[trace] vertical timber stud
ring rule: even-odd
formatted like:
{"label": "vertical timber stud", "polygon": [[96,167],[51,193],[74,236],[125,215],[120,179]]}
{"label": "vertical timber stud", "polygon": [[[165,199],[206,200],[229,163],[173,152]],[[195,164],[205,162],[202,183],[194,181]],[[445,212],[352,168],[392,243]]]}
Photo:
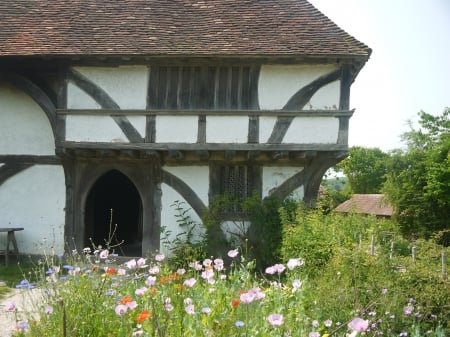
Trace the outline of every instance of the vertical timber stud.
{"label": "vertical timber stud", "polygon": [[[351,81],[350,64],[343,64],[341,70],[340,93],[339,110],[349,110],[350,102],[350,93]],[[339,128],[337,144],[348,144],[349,121],[349,117],[339,117]]]}

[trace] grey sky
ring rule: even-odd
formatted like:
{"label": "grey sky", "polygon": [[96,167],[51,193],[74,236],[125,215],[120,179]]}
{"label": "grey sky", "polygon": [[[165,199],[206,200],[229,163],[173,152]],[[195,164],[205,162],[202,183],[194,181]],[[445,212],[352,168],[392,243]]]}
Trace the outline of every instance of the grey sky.
{"label": "grey sky", "polygon": [[343,29],[373,49],[370,59],[360,73],[352,87],[351,96],[351,108],[357,109],[350,123],[350,135],[349,142],[351,146],[358,145],[368,147],[378,147],[385,151],[401,147],[400,134],[408,130],[407,120],[416,120],[417,112],[423,110],[432,114],[441,114],[445,107],[450,107],[450,0],[308,0]]}

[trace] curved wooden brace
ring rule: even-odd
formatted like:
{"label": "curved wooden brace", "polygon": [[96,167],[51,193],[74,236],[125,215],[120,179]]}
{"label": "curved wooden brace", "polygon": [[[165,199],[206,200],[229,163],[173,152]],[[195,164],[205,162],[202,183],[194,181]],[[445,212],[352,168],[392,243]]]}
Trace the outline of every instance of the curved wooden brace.
{"label": "curved wooden brace", "polygon": [[46,92],[37,85],[32,81],[26,77],[15,73],[5,72],[7,73],[2,73],[2,79],[10,83],[28,95],[39,105],[46,115],[50,123],[53,133],[54,137],[56,137],[56,106],[54,102],[50,99]]}
{"label": "curved wooden brace", "polygon": [[189,204],[200,218],[206,206],[193,190],[183,181],[174,175],[166,171],[162,170],[162,182],[170,186],[178,192]]}
{"label": "curved wooden brace", "polygon": [[13,164],[4,164],[4,165],[0,167],[0,186],[8,179],[13,176],[21,172],[34,165],[35,164],[23,163],[15,163]]}
{"label": "curved wooden brace", "polygon": [[[283,108],[282,110],[302,110],[305,105],[309,102],[312,97],[319,89],[325,85],[330,83],[340,78],[342,71],[339,69],[328,74],[321,76],[309,84],[305,86],[292,96]],[[272,132],[271,136],[269,138],[268,143],[273,144],[280,144],[282,141],[286,133],[294,118],[295,117],[278,117]]]}
{"label": "curved wooden brace", "polygon": [[[68,79],[78,86],[78,87],[84,91],[100,105],[104,109],[109,109],[120,110],[119,106],[104,90],[92,82],[86,77],[80,73],[72,69],[68,70]],[[112,116],[113,119],[119,127],[123,132],[130,142],[135,143],[143,142],[143,138],[135,128],[129,121],[126,116]]]}
{"label": "curved wooden brace", "polygon": [[288,197],[290,193],[292,193],[295,189],[299,187],[305,183],[305,169],[303,169],[303,170],[295,174],[286,180],[281,184],[274,189],[269,195],[276,198],[281,201],[282,201]]}

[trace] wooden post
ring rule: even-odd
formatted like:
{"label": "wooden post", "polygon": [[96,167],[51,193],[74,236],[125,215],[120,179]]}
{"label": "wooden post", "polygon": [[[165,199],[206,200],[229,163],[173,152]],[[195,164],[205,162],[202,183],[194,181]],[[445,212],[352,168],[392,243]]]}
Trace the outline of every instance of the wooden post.
{"label": "wooden post", "polygon": [[374,255],[375,250],[374,241],[374,235],[372,235],[371,238],[371,245],[370,247],[371,255]]}
{"label": "wooden post", "polygon": [[446,257],[446,252],[442,252],[441,254],[442,268],[442,274],[444,281],[447,277],[447,267],[446,262],[447,264]]}
{"label": "wooden post", "polygon": [[416,248],[414,245],[412,248],[412,257],[414,264],[416,261]]}

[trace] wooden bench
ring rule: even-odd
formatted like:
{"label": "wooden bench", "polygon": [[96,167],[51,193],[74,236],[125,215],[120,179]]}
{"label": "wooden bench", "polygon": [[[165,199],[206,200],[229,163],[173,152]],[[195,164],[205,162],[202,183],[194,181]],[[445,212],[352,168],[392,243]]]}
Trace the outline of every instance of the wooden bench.
{"label": "wooden bench", "polygon": [[[19,251],[16,239],[15,238],[15,231],[20,231],[25,229],[23,228],[0,228],[0,233],[2,232],[6,232],[7,234],[6,250],[0,250],[0,255],[4,255],[5,257],[5,264],[7,265],[9,262],[9,256],[11,253],[15,254],[17,259],[19,259]],[[10,244],[12,244],[12,249],[10,249]]]}

